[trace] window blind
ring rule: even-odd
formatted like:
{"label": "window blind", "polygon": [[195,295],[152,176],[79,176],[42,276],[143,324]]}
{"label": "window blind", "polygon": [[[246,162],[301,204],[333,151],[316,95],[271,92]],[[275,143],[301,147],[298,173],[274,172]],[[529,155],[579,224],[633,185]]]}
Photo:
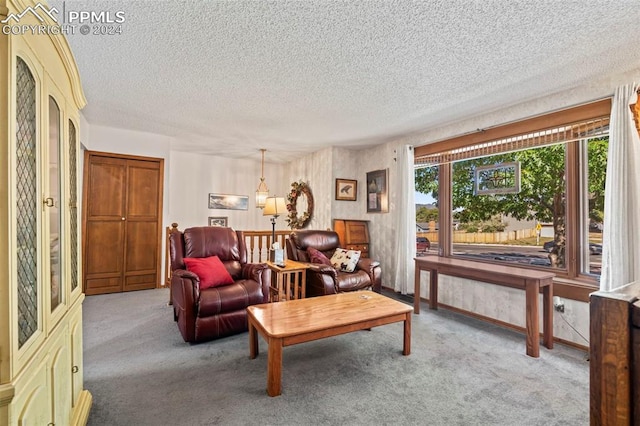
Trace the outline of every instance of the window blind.
{"label": "window blind", "polygon": [[415,157],[415,167],[425,167],[488,156],[497,154],[562,143],[567,143],[583,139],[599,137],[608,135],[609,129],[609,115],[590,119],[536,131],[479,143]]}

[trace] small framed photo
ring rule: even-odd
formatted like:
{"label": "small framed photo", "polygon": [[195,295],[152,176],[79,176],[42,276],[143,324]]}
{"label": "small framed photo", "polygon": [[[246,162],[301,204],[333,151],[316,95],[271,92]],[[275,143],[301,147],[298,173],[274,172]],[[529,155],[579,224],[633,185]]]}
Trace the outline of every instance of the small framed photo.
{"label": "small framed photo", "polygon": [[208,226],[228,227],[228,217],[208,217]]}
{"label": "small framed photo", "polygon": [[384,169],[368,172],[366,174],[367,196],[367,213],[388,213],[388,169]]}
{"label": "small framed photo", "polygon": [[340,179],[336,179],[335,194],[335,199],[337,200],[356,201],[357,197],[357,180],[345,179]]}

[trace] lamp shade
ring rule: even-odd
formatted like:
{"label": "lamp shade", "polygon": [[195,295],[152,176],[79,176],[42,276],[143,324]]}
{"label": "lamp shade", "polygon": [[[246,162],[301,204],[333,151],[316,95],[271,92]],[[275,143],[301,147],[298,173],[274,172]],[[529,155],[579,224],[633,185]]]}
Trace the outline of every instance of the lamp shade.
{"label": "lamp shade", "polygon": [[264,208],[265,203],[268,196],[269,192],[268,188],[265,182],[264,173],[264,156],[266,149],[261,149],[262,158],[261,163],[261,173],[260,182],[258,187],[256,191],[256,208]]}
{"label": "lamp shade", "polygon": [[269,194],[268,189],[264,181],[264,178],[262,178],[261,177],[259,186],[257,190],[256,191],[256,207],[260,208],[264,208],[265,203],[267,198]]}
{"label": "lamp shade", "polygon": [[278,216],[286,212],[286,203],[284,197],[267,197],[263,211],[263,216]]}

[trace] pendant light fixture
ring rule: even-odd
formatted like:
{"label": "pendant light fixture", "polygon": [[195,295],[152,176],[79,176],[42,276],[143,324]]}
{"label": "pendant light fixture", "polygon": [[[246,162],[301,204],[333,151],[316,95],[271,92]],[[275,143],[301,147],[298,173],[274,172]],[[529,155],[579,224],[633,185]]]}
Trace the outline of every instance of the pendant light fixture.
{"label": "pendant light fixture", "polygon": [[268,188],[265,182],[264,173],[264,157],[266,149],[260,149],[261,153],[262,153],[261,172],[260,182],[258,187],[256,191],[256,207],[261,209],[264,208],[269,192]]}

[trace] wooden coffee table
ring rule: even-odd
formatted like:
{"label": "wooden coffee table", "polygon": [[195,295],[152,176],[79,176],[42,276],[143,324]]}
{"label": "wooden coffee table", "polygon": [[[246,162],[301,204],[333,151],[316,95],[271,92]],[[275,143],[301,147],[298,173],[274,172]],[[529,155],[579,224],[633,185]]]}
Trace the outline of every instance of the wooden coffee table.
{"label": "wooden coffee table", "polygon": [[411,342],[411,315],[413,307],[371,291],[356,291],[347,293],[287,301],[286,302],[255,305],[247,307],[248,317],[250,359],[256,358],[259,352],[257,331],[264,337],[268,344],[267,379],[267,392],[270,397],[281,395],[282,355],[283,347],[397,322],[404,321],[403,355],[409,355]]}

